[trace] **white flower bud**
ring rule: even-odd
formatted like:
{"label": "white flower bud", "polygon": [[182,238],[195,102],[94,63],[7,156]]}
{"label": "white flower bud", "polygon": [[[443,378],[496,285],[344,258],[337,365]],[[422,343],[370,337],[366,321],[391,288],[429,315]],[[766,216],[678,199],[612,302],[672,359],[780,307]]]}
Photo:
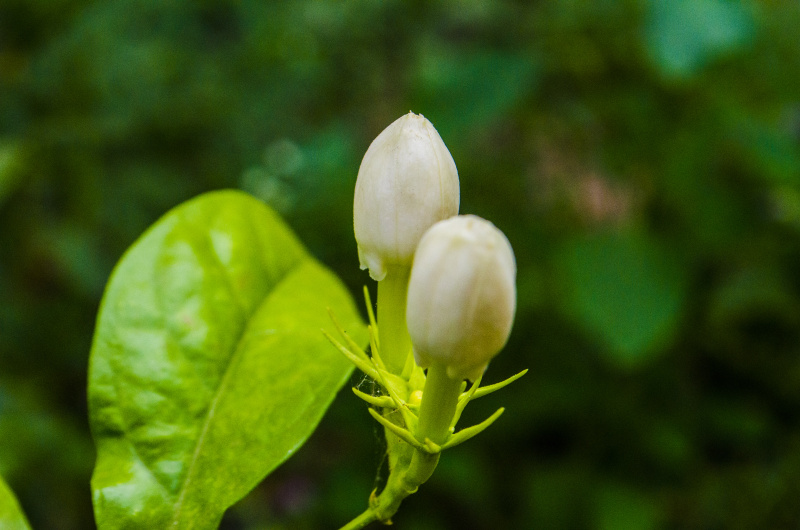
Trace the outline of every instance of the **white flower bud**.
{"label": "white flower bud", "polygon": [[481,375],[489,362],[504,346],[510,333],[516,307],[516,266],[513,251],[505,235],[488,221],[472,215],[466,215],[444,220],[434,225],[421,239],[414,258],[408,290],[407,307],[407,323],[417,364],[424,368],[436,363],[446,365],[448,377],[456,379],[475,379]]}
{"label": "white flower bud", "polygon": [[410,265],[419,240],[428,228],[438,221],[457,215],[459,204],[459,184],[457,170],[451,155],[433,125],[423,116],[410,113],[395,121],[379,134],[369,147],[360,165],[355,191],[354,208],[354,227],[361,268],[368,268],[373,279],[380,281],[385,277],[387,267],[393,265]]}

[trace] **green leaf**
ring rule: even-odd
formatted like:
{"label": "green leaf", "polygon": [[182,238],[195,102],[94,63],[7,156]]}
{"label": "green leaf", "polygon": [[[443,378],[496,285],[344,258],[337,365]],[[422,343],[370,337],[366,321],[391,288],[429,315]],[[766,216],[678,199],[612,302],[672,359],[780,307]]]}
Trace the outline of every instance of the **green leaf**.
{"label": "green leaf", "polygon": [[344,328],[362,345],[368,336],[348,293],[335,276],[313,259],[274,212],[252,197],[236,191],[208,193],[173,209],[148,230],[126,253],[111,276],[100,309],[90,361],[89,378],[90,421],[99,456],[91,483],[98,528],[215,528],[226,510],[301,446],[314,429],[353,367],[324,337],[321,329],[334,332],[326,308],[330,307]]}
{"label": "green leaf", "polygon": [[743,3],[721,0],[651,0],[648,4],[648,21],[646,29],[646,45],[656,65],[665,77],[673,79],[683,79],[690,78],[709,62],[719,56],[731,53],[748,43],[754,34],[754,23],[751,15]]}
{"label": "green leaf", "polygon": [[30,526],[17,501],[13,493],[1,477],[0,479],[0,528],[7,530],[30,530]]}
{"label": "green leaf", "polygon": [[611,361],[625,368],[634,368],[653,358],[674,336],[682,313],[687,287],[683,270],[673,257],[648,238],[640,236],[609,234],[572,241],[559,256],[557,265],[564,294],[563,302],[567,310],[575,320],[600,338],[608,348]]}
{"label": "green leaf", "polygon": [[441,135],[446,138],[461,131],[484,127],[486,123],[508,112],[536,88],[538,82],[539,64],[530,53],[508,54],[489,48],[467,49],[436,45],[422,47],[419,72],[415,84],[416,98],[422,108],[436,109],[435,124]]}

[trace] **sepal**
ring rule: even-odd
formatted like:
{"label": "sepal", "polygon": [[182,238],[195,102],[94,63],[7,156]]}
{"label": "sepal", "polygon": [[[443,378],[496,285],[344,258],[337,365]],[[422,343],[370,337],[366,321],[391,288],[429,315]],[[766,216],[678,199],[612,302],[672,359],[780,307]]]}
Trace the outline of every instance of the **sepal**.
{"label": "sepal", "polygon": [[529,369],[525,369],[520,372],[510,377],[503,381],[490,385],[484,387],[478,388],[470,398],[470,400],[479,398],[501,389],[525,375]]}
{"label": "sepal", "polygon": [[352,390],[354,394],[369,404],[379,408],[390,408],[394,407],[394,402],[391,397],[387,396],[373,396],[360,391],[357,388],[353,387]]}
{"label": "sepal", "polygon": [[451,425],[451,429],[453,429],[459,420],[463,411],[467,405],[474,395],[479,386],[482,379],[482,376],[476,379],[471,386],[468,392],[462,393],[457,404],[455,413]]}
{"label": "sepal", "polygon": [[327,339],[358,368],[368,376],[374,379],[378,379],[378,373],[374,366],[364,352],[359,349],[356,350],[365,355],[363,357],[353,352],[341,344],[326,331],[322,329],[322,332]]}
{"label": "sepal", "polygon": [[504,408],[500,408],[488,418],[479,424],[463,429],[460,431],[451,435],[445,443],[441,445],[441,450],[448,449],[458,445],[472,438],[486,429],[500,417],[504,411]]}
{"label": "sepal", "polygon": [[[412,435],[410,431],[391,422],[374,409],[371,408],[367,410],[373,418],[390,431],[415,448],[430,454],[435,454],[439,452],[438,446],[430,442],[430,440],[426,440],[426,445],[421,443]],[[431,445],[438,450],[431,450]]]}

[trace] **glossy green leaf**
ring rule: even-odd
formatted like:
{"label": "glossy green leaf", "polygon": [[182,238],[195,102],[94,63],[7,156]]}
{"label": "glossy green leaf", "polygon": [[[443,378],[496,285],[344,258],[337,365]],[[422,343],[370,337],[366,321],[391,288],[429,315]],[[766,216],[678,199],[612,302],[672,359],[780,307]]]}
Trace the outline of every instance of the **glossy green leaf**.
{"label": "glossy green leaf", "polygon": [[228,191],[205,194],[172,210],[147,231],[126,253],[109,280],[99,313],[90,362],[89,385],[90,422],[99,455],[91,484],[98,528],[215,528],[226,510],[294,452],[312,432],[353,366],[325,340],[321,328],[333,332],[326,309],[330,307],[344,327],[361,343],[366,343],[366,332],[349,295],[336,277],[312,258],[276,214],[256,199],[239,192]]}
{"label": "glossy green leaf", "polygon": [[30,527],[13,493],[1,477],[0,480],[0,528],[7,530],[30,530]]}

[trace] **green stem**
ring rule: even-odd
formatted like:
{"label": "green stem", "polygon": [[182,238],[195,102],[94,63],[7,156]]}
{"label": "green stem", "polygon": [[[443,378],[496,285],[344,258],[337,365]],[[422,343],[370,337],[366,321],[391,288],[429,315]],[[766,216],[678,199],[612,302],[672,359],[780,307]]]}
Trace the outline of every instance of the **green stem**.
{"label": "green stem", "polygon": [[412,484],[416,484],[420,485],[426,482],[432,475],[438,463],[440,457],[440,453],[430,454],[419,450],[415,450],[406,475],[407,481]]}
{"label": "green stem", "polygon": [[[462,380],[449,378],[445,365],[439,364],[432,364],[428,369],[419,412],[419,420],[415,436],[421,443],[425,443],[426,439],[438,445],[443,444],[450,435],[450,429],[456,410],[458,401],[461,391]],[[420,451],[415,451],[407,473],[407,480],[413,483],[421,484],[427,481],[435,470],[439,459],[439,453],[433,455]]]}
{"label": "green stem", "polygon": [[[415,435],[423,444],[426,439],[439,445],[443,444],[450,435],[450,426],[453,420],[461,390],[462,381],[449,378],[445,365],[435,364],[429,367],[420,407],[419,423]],[[392,448],[397,451],[398,457],[391,471],[386,486],[371,507],[378,520],[386,522],[397,512],[402,501],[430,478],[438,464],[440,453],[431,454],[421,450],[417,450],[400,441]]]}
{"label": "green stem", "polygon": [[355,530],[363,528],[372,522],[376,521],[377,517],[374,511],[370,508],[364,512],[341,528],[340,530]]}
{"label": "green stem", "polygon": [[425,443],[426,438],[438,445],[444,444],[450,433],[450,428],[456,409],[461,390],[462,380],[458,379],[453,379],[448,376],[446,367],[442,364],[433,364],[428,368],[426,380],[420,405],[418,426],[415,435],[420,442]]}
{"label": "green stem", "polygon": [[386,277],[378,283],[378,322],[381,357],[388,371],[398,375],[402,373],[407,358],[411,351],[411,342],[406,323],[406,301],[410,268],[406,266],[388,266]]}

